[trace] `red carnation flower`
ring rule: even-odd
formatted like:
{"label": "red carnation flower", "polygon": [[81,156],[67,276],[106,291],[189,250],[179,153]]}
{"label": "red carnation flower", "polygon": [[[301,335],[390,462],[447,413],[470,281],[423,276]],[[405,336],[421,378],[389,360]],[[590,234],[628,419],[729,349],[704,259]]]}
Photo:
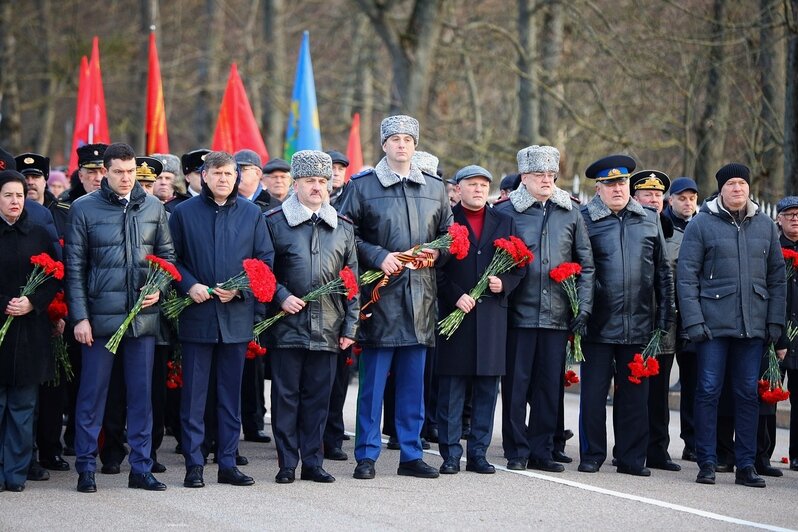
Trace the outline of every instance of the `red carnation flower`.
{"label": "red carnation flower", "polygon": [[567,370],[564,375],[564,383],[565,387],[569,387],[573,384],[576,384],[580,382],[580,380],[576,373],[572,370]]}
{"label": "red carnation flower", "polygon": [[793,268],[798,268],[798,252],[787,248],[782,248],[782,252],[784,260],[790,261]]}
{"label": "red carnation flower", "polygon": [[52,276],[60,281],[64,276],[64,267],[62,262],[54,260],[49,254],[45,253],[39,254],[31,257],[30,262],[36,266],[39,266],[47,276]]}
{"label": "red carnation flower", "polygon": [[262,303],[268,303],[272,300],[276,291],[276,279],[272,271],[266,263],[258,259],[245,259],[243,262],[243,268],[249,280],[249,285],[250,289],[257,300]]}
{"label": "red carnation flower", "polygon": [[50,321],[54,323],[65,318],[68,314],[68,310],[64,298],[64,291],[58,291],[55,296],[48,306],[47,310]]}
{"label": "red carnation flower", "polygon": [[347,266],[340,271],[339,275],[343,283],[344,288],[346,291],[347,300],[351,300],[358,294],[359,290],[358,280],[353,271]]}
{"label": "red carnation flower", "polygon": [[154,255],[147,255],[145,258],[147,261],[156,266],[170,276],[173,280],[178,281],[182,281],[182,276],[174,265],[166,260],[161,258]]}
{"label": "red carnation flower", "polygon": [[254,359],[257,357],[261,357],[265,355],[268,349],[261,347],[256,341],[250,341],[247,347],[246,356],[245,354],[246,359]]}
{"label": "red carnation flower", "polygon": [[510,236],[509,239],[515,250],[513,257],[518,267],[521,267],[533,261],[534,257],[533,253],[529,250],[525,243],[519,238],[515,236]]}
{"label": "red carnation flower", "polygon": [[572,276],[580,275],[582,269],[580,264],[571,262],[567,262],[561,264],[550,271],[549,276],[558,284]]}
{"label": "red carnation flower", "polygon": [[470,246],[470,242],[468,238],[468,230],[464,225],[457,223],[453,223],[448,229],[448,233],[452,239],[449,250],[458,260],[462,260],[467,256]]}

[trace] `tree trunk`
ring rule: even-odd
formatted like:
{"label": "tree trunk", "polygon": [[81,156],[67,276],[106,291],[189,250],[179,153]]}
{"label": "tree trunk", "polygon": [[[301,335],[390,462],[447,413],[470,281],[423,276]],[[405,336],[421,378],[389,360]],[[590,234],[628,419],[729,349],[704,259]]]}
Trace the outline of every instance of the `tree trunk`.
{"label": "tree trunk", "polygon": [[261,0],[250,0],[248,8],[248,14],[242,35],[245,53],[243,66],[249,101],[255,117],[261,117],[263,113],[262,101],[260,95],[263,77],[259,74],[263,71],[260,66],[261,48],[259,45],[263,42],[259,30],[256,26],[260,9]]}
{"label": "tree trunk", "polygon": [[[546,28],[539,40],[542,53],[542,65],[541,86],[546,88],[540,91],[540,108],[539,131],[542,141],[563,148],[562,141],[564,136],[560,127],[561,110],[556,100],[562,100],[564,96],[564,90],[562,84],[559,80],[559,70],[561,62],[564,35],[563,6],[559,0],[551,0],[544,16],[543,28]],[[554,92],[555,97],[548,91]]]}
{"label": "tree trunk", "polygon": [[[41,112],[41,121],[37,129],[34,149],[37,153],[46,155],[50,154],[50,145],[55,121],[56,105],[56,94],[58,87],[54,65],[53,49],[50,43],[50,32],[44,31],[38,37],[43,50],[43,56],[47,66],[47,72],[42,84],[42,92],[46,95],[43,108]],[[51,20],[51,0],[39,0],[38,4],[41,27],[48,28],[52,27]]]}
{"label": "tree trunk", "polygon": [[537,75],[535,71],[534,62],[536,47],[536,34],[535,19],[533,11],[533,0],[518,0],[518,9],[517,28],[522,51],[519,55],[517,65],[521,74],[518,79],[518,92],[519,114],[517,146],[530,146],[538,135],[538,123],[539,103],[536,92],[537,88]]}
{"label": "tree trunk", "polygon": [[781,121],[784,114],[784,57],[780,31],[775,27],[782,18],[780,11],[782,3],[771,0],[760,0],[760,40],[757,67],[761,92],[761,103],[759,115],[761,132],[756,164],[754,168],[755,183],[759,184],[758,189],[759,195],[773,201],[778,200],[784,187],[784,173],[782,149],[782,141],[783,125]]}
{"label": "tree trunk", "polygon": [[197,147],[210,145],[212,137],[215,117],[212,113],[220,106],[219,88],[219,51],[222,43],[221,37],[224,26],[224,12],[216,0],[206,0],[206,15],[205,22],[210,30],[205,33],[206,43],[205,52],[199,60],[198,71],[198,84],[200,89],[194,116],[196,121],[193,133],[193,141]]}
{"label": "tree trunk", "polygon": [[787,70],[785,106],[784,155],[785,195],[793,195],[798,194],[798,0],[789,0],[788,5],[789,34],[787,44]]}
{"label": "tree trunk", "polygon": [[710,34],[714,44],[709,51],[709,67],[704,110],[697,131],[696,139],[697,143],[695,171],[694,176],[703,195],[708,195],[717,188],[714,176],[722,158],[725,141],[729,108],[729,90],[727,76],[723,66],[726,59],[727,46],[724,44],[727,6],[727,0],[713,0],[713,21],[710,28]]}
{"label": "tree trunk", "polygon": [[18,76],[16,60],[16,40],[13,23],[14,7],[12,2],[3,2],[0,12],[4,28],[2,39],[0,43],[0,65],[3,65],[0,69],[0,141],[5,149],[12,153],[18,153],[22,147],[20,106],[19,97]]}
{"label": "tree trunk", "polygon": [[288,106],[290,101],[289,86],[287,79],[288,63],[286,57],[285,13],[285,0],[266,0],[264,4],[264,27],[266,64],[265,69],[265,79],[269,81],[264,86],[262,102],[263,108],[263,125],[262,129],[265,133],[265,140],[270,156],[274,158],[282,157],[283,151],[283,141],[287,117]]}

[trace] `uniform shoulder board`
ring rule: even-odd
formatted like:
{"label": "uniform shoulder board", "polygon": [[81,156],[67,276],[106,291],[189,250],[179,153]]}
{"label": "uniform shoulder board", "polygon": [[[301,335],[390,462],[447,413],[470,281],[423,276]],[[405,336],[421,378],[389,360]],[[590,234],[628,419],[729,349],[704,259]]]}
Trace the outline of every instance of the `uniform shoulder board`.
{"label": "uniform shoulder board", "polygon": [[275,207],[264,214],[264,216],[269,217],[270,217],[282,211],[282,205]]}
{"label": "uniform shoulder board", "polygon": [[56,207],[60,209],[67,210],[69,210],[72,204],[60,201],[56,203]]}
{"label": "uniform shoulder board", "polygon": [[571,195],[570,194],[570,199],[578,205],[581,205],[581,201],[578,197]]}
{"label": "uniform shoulder board", "polygon": [[351,224],[355,223],[348,217],[342,214],[338,213],[337,214],[338,218],[347,222],[350,224]]}
{"label": "uniform shoulder board", "polygon": [[494,203],[493,205],[495,206],[503,203],[509,201],[509,197],[505,197],[495,202]]}
{"label": "uniform shoulder board", "polygon": [[373,172],[373,169],[367,169],[351,176],[350,180],[358,179]]}

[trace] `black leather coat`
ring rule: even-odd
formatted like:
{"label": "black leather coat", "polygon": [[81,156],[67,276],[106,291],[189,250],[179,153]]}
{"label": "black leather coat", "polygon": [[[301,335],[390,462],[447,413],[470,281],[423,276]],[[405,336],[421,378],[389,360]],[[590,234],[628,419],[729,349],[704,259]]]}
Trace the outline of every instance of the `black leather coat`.
{"label": "black leather coat", "polygon": [[[354,222],[361,270],[378,269],[389,252],[403,252],[419,244],[429,242],[444,234],[453,220],[444,184],[440,178],[422,172],[414,167],[409,178],[404,183],[394,174],[386,175],[384,160],[375,169],[354,176],[344,188],[338,210]],[[372,316],[361,323],[358,341],[363,347],[396,347],[422,344],[428,346],[435,345],[435,322],[436,281],[434,267],[416,270],[405,269],[382,288],[380,301],[369,307]]]}
{"label": "black leather coat", "polygon": [[[777,347],[788,349],[787,354],[782,363],[782,368],[793,370],[798,369],[798,336],[791,343],[787,335],[788,326],[798,327],[798,275],[795,272],[787,281],[786,304],[786,318],[784,331]],[[782,234],[780,236],[780,243],[782,247],[798,252],[798,242],[792,242]]]}
{"label": "black leather coat", "polygon": [[[267,214],[267,224],[275,250],[274,272],[278,282],[278,289],[268,315],[272,315],[280,311],[280,304],[290,295],[301,297],[338,277],[340,271],[347,266],[358,276],[358,265],[354,231],[351,221],[338,215],[332,207],[327,205],[322,208],[325,214],[314,224],[294,194],[288,198],[284,204]],[[266,330],[268,348],[294,348],[338,352],[339,337],[357,338],[359,307],[359,295],[348,301],[345,295],[334,294],[321,297],[318,301],[308,303],[306,307],[296,314],[286,316]]]}
{"label": "black leather coat", "polygon": [[580,311],[593,312],[593,280],[595,271],[591,246],[586,227],[577,205],[566,192],[558,188],[544,207],[522,187],[511,194],[510,198],[498,204],[495,209],[511,216],[515,222],[517,234],[527,245],[534,255],[534,260],[527,268],[527,274],[510,298],[510,326],[516,328],[538,328],[566,330],[573,316],[567,294],[549,275],[550,271],[564,262],[578,262],[582,267],[582,274],[576,278]]}
{"label": "black leather coat", "polygon": [[[109,337],[115,333],[135,303],[147,277],[148,263],[145,257],[152,254],[174,263],[175,255],[164,208],[158,198],[146,194],[138,183],[134,185],[128,206],[124,207],[104,177],[100,189],[75,200],[69,211],[65,246],[66,290],[70,321],[73,325],[84,319],[89,319],[94,337]],[[141,310],[126,332],[126,336],[138,337],[156,335],[159,325],[159,307],[155,305]]]}
{"label": "black leather coat", "polygon": [[636,200],[630,199],[626,208],[616,215],[605,205],[597,195],[581,209],[589,233],[596,271],[593,306],[596,310],[589,320],[586,341],[615,344],[641,345],[647,343],[653,330],[657,328],[667,330],[674,318],[674,308],[672,273],[667,260],[666,244],[657,213],[651,209],[642,207]]}

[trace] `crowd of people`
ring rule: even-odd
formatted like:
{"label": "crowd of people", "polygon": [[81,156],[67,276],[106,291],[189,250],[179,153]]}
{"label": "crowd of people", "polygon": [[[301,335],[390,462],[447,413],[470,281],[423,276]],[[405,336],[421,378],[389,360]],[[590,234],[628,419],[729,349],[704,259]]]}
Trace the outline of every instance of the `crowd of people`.
{"label": "crowd of people", "polygon": [[[435,156],[419,150],[419,122],[400,114],[383,119],[379,134],[385,157],[345,182],[348,159],[338,151],[299,150],[289,161],[274,158],[265,163],[248,148],[233,154],[205,149],[139,158],[128,144],[89,144],[78,148],[78,168],[68,181],[41,153],[0,154],[0,301],[8,327],[0,336],[0,491],[23,491],[27,480],[47,480],[51,471],[77,469],[77,491],[95,493],[99,455],[102,474],[118,474],[126,454],[130,465],[128,487],[156,491],[168,488],[152,474],[166,471],[157,454],[168,432],[185,458],[185,488],[203,488],[207,461],[218,463],[217,482],[247,487],[256,481],[238,468],[249,463],[239,452],[239,440],[276,444],[276,482],[312,481],[334,483],[323,460],[348,460],[343,411],[353,360],[359,368],[353,478],[374,479],[385,433],[389,448],[400,450],[397,475],[428,478],[459,473],[464,453],[466,470],[484,475],[496,472],[487,458],[501,389],[501,442],[508,469],[562,472],[573,459],[566,454],[563,396],[572,364],[580,363],[579,473],[596,473],[609,458],[619,473],[640,476],[682,469],[670,456],[668,392],[674,360],[680,371],[682,460],[698,462],[697,483],[714,484],[716,472],[735,472],[735,483],[764,488],[764,477],[784,474],[769,463],[775,446],[775,406],[759,399],[760,376],[768,369],[768,349],[772,345],[790,390],[798,370],[796,278],[783,250],[798,251],[798,196],[781,199],[775,224],[749,197],[750,170],[735,162],[717,170],[717,191],[700,191],[694,180],[651,169],[637,170],[635,160],[622,154],[599,158],[584,171],[596,186],[596,195],[584,205],[557,186],[561,155],[555,147],[532,145],[517,152],[518,172],[500,180],[501,199],[489,204],[494,175],[479,165],[467,165],[444,181]],[[264,304],[248,289],[224,288],[250,258],[267,263],[277,280],[273,300]],[[534,254],[531,263],[484,277],[484,291],[473,291],[499,252],[495,243],[518,238]],[[303,297],[347,272],[378,272],[378,285],[364,284],[358,294],[337,292],[316,298]],[[28,296],[18,292],[34,269],[31,257],[43,253],[64,262],[64,280],[50,277]],[[175,264],[175,280],[169,288],[140,298],[152,259]],[[432,245],[457,225],[468,233],[467,254]],[[185,309],[173,320],[163,312],[166,297],[188,297]],[[107,344],[137,303],[139,307],[114,354]],[[285,315],[256,338],[267,351],[252,346],[254,325],[278,313]],[[462,313],[462,323],[444,338],[437,323],[453,313]],[[790,469],[798,471],[798,423],[791,423]],[[426,462],[422,451],[437,442],[444,462],[437,468]],[[577,265],[569,293],[555,271],[564,265]],[[608,393],[611,399],[615,446],[608,451],[606,425]],[[270,379],[271,437],[265,429],[265,379]],[[66,302],[66,317],[48,311],[59,297]]]}

